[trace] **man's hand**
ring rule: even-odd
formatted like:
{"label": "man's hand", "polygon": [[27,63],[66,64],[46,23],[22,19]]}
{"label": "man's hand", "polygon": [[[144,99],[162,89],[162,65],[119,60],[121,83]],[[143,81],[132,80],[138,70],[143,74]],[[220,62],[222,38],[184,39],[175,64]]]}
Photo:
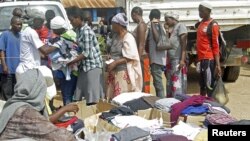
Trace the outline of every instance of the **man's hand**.
{"label": "man's hand", "polygon": [[221,72],[222,74],[221,70],[221,67],[216,65],[215,72],[216,77],[221,77]]}
{"label": "man's hand", "polygon": [[8,74],[9,72],[8,73],[8,69],[7,65],[3,65],[3,74]]}

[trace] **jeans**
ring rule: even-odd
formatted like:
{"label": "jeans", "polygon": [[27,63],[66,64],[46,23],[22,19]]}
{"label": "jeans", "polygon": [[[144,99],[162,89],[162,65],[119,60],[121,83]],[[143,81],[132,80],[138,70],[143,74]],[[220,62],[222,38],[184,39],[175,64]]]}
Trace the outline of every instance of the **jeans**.
{"label": "jeans", "polygon": [[61,91],[63,100],[63,104],[66,105],[72,102],[74,93],[75,93],[76,85],[77,81],[77,77],[75,75],[71,74],[71,78],[70,80],[66,80],[65,76],[62,71],[58,71],[60,72],[57,71],[57,76],[61,73],[61,75],[59,75],[64,77],[58,77],[59,79]]}
{"label": "jeans", "polygon": [[162,75],[164,68],[164,66],[162,65],[154,64],[154,63],[150,65],[151,69],[151,74],[153,78],[153,84],[155,88],[156,94],[157,97],[164,98],[165,96],[165,94],[163,93],[165,93],[163,84],[162,79]]}

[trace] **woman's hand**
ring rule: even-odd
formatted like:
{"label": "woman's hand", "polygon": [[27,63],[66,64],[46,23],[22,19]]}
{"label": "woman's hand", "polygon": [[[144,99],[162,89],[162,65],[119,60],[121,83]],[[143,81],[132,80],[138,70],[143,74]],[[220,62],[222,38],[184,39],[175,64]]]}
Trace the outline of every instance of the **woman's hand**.
{"label": "woman's hand", "polygon": [[107,71],[109,72],[113,70],[116,66],[116,61],[113,62],[107,65]]}
{"label": "woman's hand", "polygon": [[79,108],[77,104],[74,104],[72,103],[64,106],[66,112],[74,112],[75,115],[79,110]]}
{"label": "woman's hand", "polygon": [[179,64],[179,65],[178,69],[181,70],[185,65],[185,61],[181,60]]}

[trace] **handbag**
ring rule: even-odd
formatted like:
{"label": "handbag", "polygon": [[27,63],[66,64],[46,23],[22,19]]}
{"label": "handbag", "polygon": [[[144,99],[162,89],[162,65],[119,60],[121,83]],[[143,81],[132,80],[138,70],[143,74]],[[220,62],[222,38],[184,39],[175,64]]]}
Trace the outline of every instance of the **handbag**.
{"label": "handbag", "polygon": [[159,25],[159,40],[156,47],[156,50],[160,51],[172,49],[173,48],[170,43],[169,36],[168,38],[168,33],[167,35],[162,26],[163,25]]}

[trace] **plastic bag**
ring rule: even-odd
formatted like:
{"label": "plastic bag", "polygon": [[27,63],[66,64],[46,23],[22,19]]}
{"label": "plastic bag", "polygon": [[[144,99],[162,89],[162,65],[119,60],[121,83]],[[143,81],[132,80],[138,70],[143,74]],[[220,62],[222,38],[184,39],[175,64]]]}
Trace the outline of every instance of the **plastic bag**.
{"label": "plastic bag", "polygon": [[213,91],[212,93],[212,97],[219,103],[223,105],[227,104],[229,100],[228,94],[227,93],[223,82],[221,77],[216,81],[214,86],[215,86]]}

